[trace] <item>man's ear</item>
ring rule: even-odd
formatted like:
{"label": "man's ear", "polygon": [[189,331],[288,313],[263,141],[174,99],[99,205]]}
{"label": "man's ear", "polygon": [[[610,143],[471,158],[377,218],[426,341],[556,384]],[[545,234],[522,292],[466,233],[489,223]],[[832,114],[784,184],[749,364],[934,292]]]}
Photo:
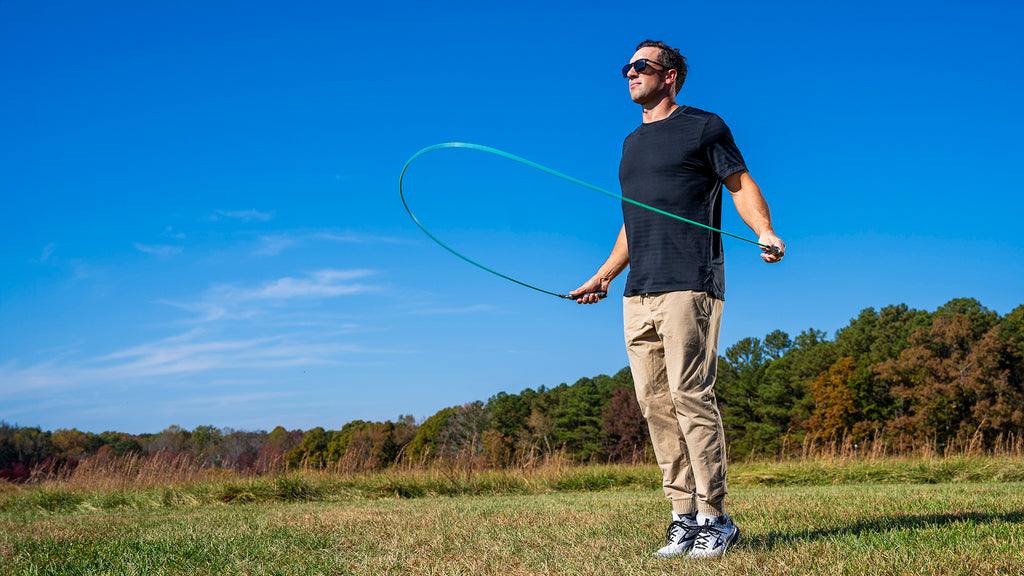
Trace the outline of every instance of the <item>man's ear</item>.
{"label": "man's ear", "polygon": [[678,71],[674,69],[667,69],[665,76],[665,80],[666,84],[674,87],[675,81],[678,76]]}

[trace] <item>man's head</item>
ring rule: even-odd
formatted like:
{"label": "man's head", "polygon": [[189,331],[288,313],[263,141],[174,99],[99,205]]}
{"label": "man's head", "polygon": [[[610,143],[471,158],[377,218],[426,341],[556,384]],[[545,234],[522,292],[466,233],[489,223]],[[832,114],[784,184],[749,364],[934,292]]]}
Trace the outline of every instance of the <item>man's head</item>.
{"label": "man's head", "polygon": [[[675,70],[671,94],[673,98],[679,91],[684,83],[687,72],[686,60],[677,49],[671,47],[660,41],[646,40],[637,45],[636,52],[630,62],[635,64],[637,60],[643,59],[655,63],[645,70],[634,71],[629,73],[639,75],[641,71],[658,75],[659,80],[667,80],[671,74],[670,70]],[[631,94],[636,101],[636,96],[631,84]],[[624,69],[624,75],[628,71]]]}

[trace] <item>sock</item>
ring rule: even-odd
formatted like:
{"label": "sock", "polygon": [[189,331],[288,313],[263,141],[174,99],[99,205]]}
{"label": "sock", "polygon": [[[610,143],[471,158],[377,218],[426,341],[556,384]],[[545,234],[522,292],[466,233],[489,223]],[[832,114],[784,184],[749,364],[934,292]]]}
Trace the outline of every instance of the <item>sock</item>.
{"label": "sock", "polygon": [[713,524],[718,522],[718,518],[712,515],[702,513],[698,513],[696,517],[697,524],[702,526],[708,524]]}

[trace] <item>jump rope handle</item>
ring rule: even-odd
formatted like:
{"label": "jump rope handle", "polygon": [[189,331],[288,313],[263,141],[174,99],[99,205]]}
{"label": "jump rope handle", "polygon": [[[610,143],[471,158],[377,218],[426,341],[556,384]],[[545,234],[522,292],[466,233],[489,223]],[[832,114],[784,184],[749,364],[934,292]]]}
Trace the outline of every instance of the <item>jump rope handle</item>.
{"label": "jump rope handle", "polygon": [[607,297],[607,291],[598,291],[596,292],[591,292],[580,294],[576,296],[567,295],[559,295],[562,299],[576,300],[584,297],[590,295],[596,295],[599,299],[603,299]]}
{"label": "jump rope handle", "polygon": [[770,246],[765,246],[765,251],[775,256],[776,256],[780,255],[781,251],[779,247],[772,245],[768,245]]}

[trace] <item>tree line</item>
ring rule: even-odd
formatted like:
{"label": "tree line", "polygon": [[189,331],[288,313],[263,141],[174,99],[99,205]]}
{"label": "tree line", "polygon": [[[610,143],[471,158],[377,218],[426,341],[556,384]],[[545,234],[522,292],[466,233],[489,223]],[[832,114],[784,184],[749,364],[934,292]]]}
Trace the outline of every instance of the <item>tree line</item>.
{"label": "tree line", "polygon": [[[1024,304],[1002,317],[971,298],[952,300],[931,313],[902,305],[865,309],[829,340],[824,332],[810,328],[793,337],[780,330],[736,342],[719,357],[716,391],[732,459],[797,455],[810,443],[842,442],[898,455],[928,446],[934,449],[993,450],[1024,441]],[[0,479],[25,480],[38,468],[72,467],[85,458],[109,458],[133,454],[144,457],[187,455],[203,465],[256,473],[292,467],[329,467],[349,471],[376,470],[399,464],[413,465],[462,459],[475,465],[497,467],[530,465],[556,453],[580,462],[647,461],[653,460],[647,428],[634,397],[631,374],[627,367],[612,376],[603,375],[512,394],[501,392],[488,399],[446,408],[420,422],[406,415],[385,422],[353,421],[338,429],[287,430],[279,426],[268,433],[202,426],[189,431],[174,425],[156,434],[94,433],[63,429],[52,432],[0,422]]]}
{"label": "tree line", "polygon": [[991,450],[1022,442],[1024,435],[1024,304],[1002,317],[971,298],[954,299],[930,313],[900,305],[864,310],[829,341],[821,331],[806,330],[793,339],[776,330],[762,339],[746,338],[728,349],[719,362],[719,399],[733,457],[778,455],[810,439],[845,439],[854,443],[874,443],[893,453],[905,453],[926,445],[935,450]]}

